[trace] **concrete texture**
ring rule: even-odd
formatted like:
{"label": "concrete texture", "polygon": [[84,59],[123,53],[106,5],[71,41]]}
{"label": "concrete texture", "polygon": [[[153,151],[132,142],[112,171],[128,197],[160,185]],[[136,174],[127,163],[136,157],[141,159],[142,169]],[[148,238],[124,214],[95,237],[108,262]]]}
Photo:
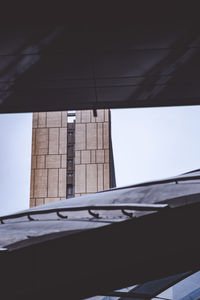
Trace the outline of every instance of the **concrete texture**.
{"label": "concrete texture", "polygon": [[[67,148],[72,147],[68,143],[68,124],[67,111],[49,112],[41,112],[33,114],[32,154],[31,188],[30,201],[31,206],[39,205],[65,199],[67,196],[67,185],[72,183],[74,186],[74,196],[79,196],[104,190],[110,188],[109,151],[110,144],[109,137],[109,131],[110,127],[109,110],[97,110],[97,117],[93,117],[93,111],[87,110],[85,111],[76,111],[75,124],[75,138],[74,161],[74,168],[70,169],[71,173],[67,176],[69,168],[67,170],[68,158]],[[70,178],[69,176],[74,176],[74,180],[67,182]]]}

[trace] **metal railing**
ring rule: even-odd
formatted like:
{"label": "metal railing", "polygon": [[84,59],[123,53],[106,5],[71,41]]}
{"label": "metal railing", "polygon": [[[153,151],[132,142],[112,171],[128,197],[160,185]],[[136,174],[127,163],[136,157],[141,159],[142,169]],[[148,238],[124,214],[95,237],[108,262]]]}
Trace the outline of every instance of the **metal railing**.
{"label": "metal railing", "polygon": [[127,212],[127,210],[130,211],[159,211],[164,209],[169,208],[168,204],[139,204],[135,203],[133,204],[114,204],[92,205],[72,206],[56,208],[40,209],[31,210],[17,213],[9,215],[1,216],[0,219],[1,224],[5,224],[4,223],[5,220],[18,218],[26,216],[30,221],[34,221],[35,219],[31,216],[37,215],[55,213],[57,213],[58,217],[61,218],[67,218],[67,216],[62,215],[61,212],[67,212],[84,211],[88,211],[89,214],[96,218],[99,218],[99,213],[95,213],[94,211],[108,211],[121,210],[121,212],[125,215],[129,217],[133,217],[133,216],[132,212]]}

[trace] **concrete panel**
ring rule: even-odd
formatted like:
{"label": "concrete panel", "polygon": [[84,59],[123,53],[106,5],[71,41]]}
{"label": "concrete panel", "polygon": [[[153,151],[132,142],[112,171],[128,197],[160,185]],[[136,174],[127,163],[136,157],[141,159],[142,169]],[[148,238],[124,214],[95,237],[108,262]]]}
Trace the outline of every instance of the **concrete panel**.
{"label": "concrete panel", "polygon": [[45,204],[44,203],[44,198],[37,198],[36,201],[36,206],[41,205]]}
{"label": "concrete panel", "polygon": [[35,169],[36,167],[36,156],[34,155],[32,155],[31,164],[31,169]]}
{"label": "concrete panel", "polygon": [[85,165],[75,165],[75,193],[85,193],[86,190],[85,185],[86,178],[85,174],[86,172]]}
{"label": "concrete panel", "polygon": [[59,197],[65,197],[66,199],[66,169],[59,169]]}
{"label": "concrete panel", "polygon": [[61,127],[61,112],[59,111],[55,112],[47,112],[47,127]]}
{"label": "concrete panel", "polygon": [[35,138],[36,140],[36,131],[35,133],[36,129],[33,129],[32,132],[32,155],[36,154],[35,153],[35,149],[36,143]]}
{"label": "concrete panel", "polygon": [[[35,178],[36,182],[32,179],[31,201],[32,205],[39,205],[45,203],[53,202],[66,198],[67,178],[66,174],[67,170],[67,111],[61,111],[63,112],[33,113],[33,125],[32,141],[32,171],[40,171],[44,172],[43,177],[36,180],[36,175]],[[76,111],[75,136],[75,196],[80,196],[110,188],[109,186],[109,110],[97,110],[97,117],[95,118],[92,110],[82,111]],[[33,186],[35,185],[35,195],[33,192]],[[46,126],[51,128],[44,128]]]}
{"label": "concrete panel", "polygon": [[46,197],[47,195],[47,169],[36,169],[35,172],[35,181],[34,192],[34,196],[35,198],[39,198]]}
{"label": "concrete panel", "polygon": [[92,123],[97,122],[95,123],[103,122],[105,121],[104,112],[103,108],[102,110],[97,110],[97,117],[94,117],[93,110],[91,110],[91,121]]}
{"label": "concrete panel", "polygon": [[91,163],[96,163],[96,152],[97,151],[93,150],[91,152]]}
{"label": "concrete panel", "polygon": [[39,128],[41,129],[36,129],[36,135],[35,154],[39,155],[43,154],[47,154],[48,152],[48,129],[46,128]]}
{"label": "concrete panel", "polygon": [[90,121],[90,110],[84,110],[86,111],[82,111],[81,114],[82,115],[81,122],[84,123],[89,123]]}
{"label": "concrete panel", "polygon": [[63,127],[67,127],[67,111],[62,111],[61,114],[61,126]]}
{"label": "concrete panel", "polygon": [[109,164],[105,163],[107,164],[104,164],[104,188],[105,190],[110,188],[110,184],[109,171]]}
{"label": "concrete panel", "polygon": [[87,149],[96,149],[97,147],[97,124],[95,123],[88,123],[87,126]]}
{"label": "concrete panel", "polygon": [[95,123],[96,121],[96,117],[94,117],[93,110],[90,110],[90,113],[91,123]]}
{"label": "concrete panel", "polygon": [[81,151],[75,151],[75,164],[80,164],[81,162],[80,155]]}
{"label": "concrete panel", "polygon": [[82,195],[79,193],[75,193],[75,197],[78,197]]}
{"label": "concrete panel", "polygon": [[31,177],[30,192],[30,198],[33,198],[34,196],[34,184],[35,178],[34,177],[35,171],[33,170],[31,170]]}
{"label": "concrete panel", "polygon": [[96,163],[104,163],[104,150],[96,150]]}
{"label": "concrete panel", "polygon": [[103,178],[104,177],[103,174],[104,176],[103,164],[99,164],[97,165],[98,167],[98,178],[97,176],[98,184],[98,191],[102,191],[104,189]]}
{"label": "concrete panel", "polygon": [[34,113],[33,114],[33,128],[37,128],[38,124],[38,113],[36,112]]}
{"label": "concrete panel", "polygon": [[57,197],[52,197],[50,198],[45,198],[44,200],[45,204],[46,204],[59,201],[61,199]]}
{"label": "concrete panel", "polygon": [[109,163],[110,159],[109,158],[109,150],[105,150],[105,162],[108,163]]}
{"label": "concrete panel", "polygon": [[104,145],[104,149],[109,149],[109,123],[104,123],[103,126],[103,131]]}
{"label": "concrete panel", "polygon": [[60,168],[61,160],[61,159],[60,155],[47,155],[46,158],[46,168]]}
{"label": "concrete panel", "polygon": [[41,156],[37,156],[37,169],[41,169],[45,168],[45,156],[43,155],[39,155]]}
{"label": "concrete panel", "polygon": [[105,122],[108,122],[109,120],[109,110],[107,108],[105,111],[104,109],[105,118]]}
{"label": "concrete panel", "polygon": [[59,142],[59,128],[50,128],[49,131],[49,154],[58,154]]}
{"label": "concrete panel", "polygon": [[87,173],[86,171],[87,176],[86,180],[87,188],[86,192],[88,193],[97,192],[97,165],[95,164],[89,164],[91,165],[87,165]]}
{"label": "concrete panel", "polygon": [[49,169],[48,172],[48,197],[58,197],[58,169]]}
{"label": "concrete panel", "polygon": [[76,111],[76,123],[81,123],[81,111]]}
{"label": "concrete panel", "polygon": [[38,115],[38,128],[41,127],[46,127],[46,112],[39,112]]}
{"label": "concrete panel", "polygon": [[97,135],[98,145],[98,149],[102,149],[103,147],[103,125],[102,123],[98,123],[97,126]]}
{"label": "concrete panel", "polygon": [[87,151],[88,150],[83,151],[85,150],[81,151],[81,163],[86,164],[90,163],[90,151],[89,150]]}
{"label": "concrete panel", "polygon": [[30,198],[30,207],[32,207],[36,206],[36,202],[34,198]]}
{"label": "concrete panel", "polygon": [[75,144],[76,150],[85,150],[86,146],[85,128],[85,124],[76,124],[75,133]]}
{"label": "concrete panel", "polygon": [[61,158],[61,168],[66,168],[67,166],[67,160],[66,155],[62,155]]}
{"label": "concrete panel", "polygon": [[67,152],[67,128],[60,128],[59,143],[59,154],[66,154]]}
{"label": "concrete panel", "polygon": [[97,113],[96,122],[104,122],[104,110],[103,109],[101,110],[97,110]]}

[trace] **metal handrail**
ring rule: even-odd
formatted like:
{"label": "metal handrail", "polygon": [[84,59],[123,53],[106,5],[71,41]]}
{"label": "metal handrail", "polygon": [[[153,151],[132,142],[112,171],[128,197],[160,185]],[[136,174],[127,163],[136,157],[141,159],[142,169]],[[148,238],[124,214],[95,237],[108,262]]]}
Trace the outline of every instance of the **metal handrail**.
{"label": "metal handrail", "polygon": [[0,221],[3,225],[4,221],[5,220],[18,218],[22,217],[27,216],[30,221],[35,220],[30,216],[43,214],[56,213],[60,218],[60,212],[66,212],[83,211],[87,210],[92,216],[97,218],[100,216],[99,215],[92,212],[92,211],[101,210],[109,211],[114,210],[121,210],[123,214],[127,215],[128,216],[133,216],[128,213],[124,210],[145,211],[159,211],[164,209],[169,208],[168,204],[141,204],[136,203],[132,204],[114,204],[92,205],[72,206],[57,208],[41,209],[35,210],[31,210],[3,216],[0,217]]}

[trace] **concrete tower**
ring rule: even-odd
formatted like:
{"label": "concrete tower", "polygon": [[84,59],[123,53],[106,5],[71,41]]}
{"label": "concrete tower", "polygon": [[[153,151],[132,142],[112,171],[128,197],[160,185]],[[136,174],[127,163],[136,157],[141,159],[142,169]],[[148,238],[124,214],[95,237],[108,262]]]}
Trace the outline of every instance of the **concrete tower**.
{"label": "concrete tower", "polygon": [[97,116],[93,116],[93,111],[88,110],[86,111],[69,111],[45,112],[33,113],[32,153],[31,182],[30,206],[34,206],[56,201],[76,196],[79,196],[104,190],[115,186],[115,180],[111,138],[110,131],[110,110],[97,110]]}

